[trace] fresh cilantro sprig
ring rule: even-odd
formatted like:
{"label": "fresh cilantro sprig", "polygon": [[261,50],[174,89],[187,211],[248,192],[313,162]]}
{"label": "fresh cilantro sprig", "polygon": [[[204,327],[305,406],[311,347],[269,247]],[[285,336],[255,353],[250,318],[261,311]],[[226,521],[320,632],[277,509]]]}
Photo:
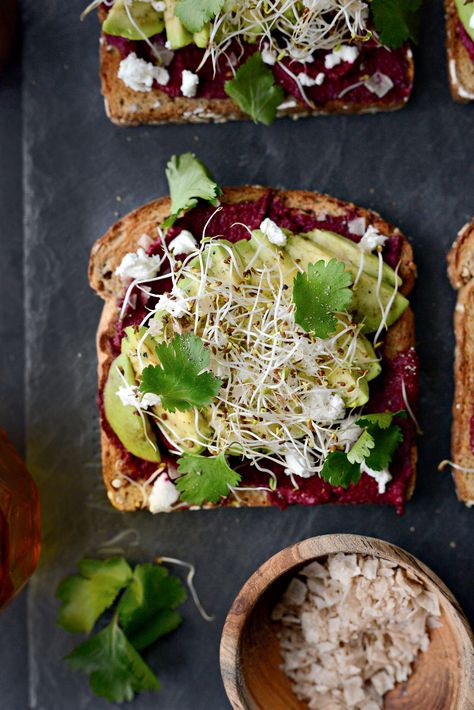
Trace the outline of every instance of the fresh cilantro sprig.
{"label": "fresh cilantro sprig", "polygon": [[410,39],[416,42],[418,37],[420,18],[419,11],[424,0],[371,0],[371,9],[375,27],[380,37],[382,43],[393,49],[399,48],[405,42]]}
{"label": "fresh cilantro sprig", "polygon": [[197,3],[196,0],[178,0],[175,9],[175,14],[180,20],[187,30],[193,33],[199,32],[203,29],[207,22],[211,20],[222,8],[224,4],[224,0],[201,0]]}
{"label": "fresh cilantro sprig", "polygon": [[263,61],[259,52],[255,52],[236,72],[234,78],[225,83],[225,92],[235,103],[257,123],[270,124],[275,120],[278,106],[284,101],[285,93],[281,86],[277,85],[272,71]]}
{"label": "fresh cilantro sprig", "polygon": [[229,494],[229,486],[236,487],[241,479],[241,475],[229,467],[225,456],[222,452],[216,456],[203,456],[196,454],[184,454],[178,461],[178,471],[184,475],[177,479],[176,484],[183,500],[190,505],[201,505],[205,502],[216,503],[222,498]]}
{"label": "fresh cilantro sprig", "polygon": [[209,365],[209,352],[205,347],[200,338],[192,333],[177,335],[169,344],[161,343],[155,348],[161,365],[150,365],[143,370],[140,390],[145,393],[153,393],[160,396],[163,407],[172,413],[177,410],[185,411],[195,406],[200,407],[208,405],[219,390],[222,385],[222,381],[215,377],[212,372],[204,371]]}
{"label": "fresh cilantro sprig", "polygon": [[182,619],[175,609],[185,601],[187,595],[179,579],[170,575],[164,567],[149,564],[137,565],[133,570],[123,557],[115,557],[107,560],[84,560],[78,564],[80,574],[68,577],[58,586],[57,597],[62,601],[58,622],[65,630],[75,633],[79,631],[90,633],[104,611],[113,611],[112,619],[107,626],[76,647],[65,659],[71,667],[88,675],[91,687],[95,694],[117,703],[133,700],[134,693],[146,691],[157,691],[160,687],[157,677],[138,652],[179,626]]}
{"label": "fresh cilantro sprig", "polygon": [[335,313],[345,311],[350,307],[352,301],[353,293],[349,287],[352,283],[352,275],[346,271],[344,262],[333,258],[327,263],[321,260],[314,264],[309,264],[306,272],[296,274],[293,285],[293,300],[296,306],[295,320],[306,332],[314,332],[317,337],[325,338],[334,333],[337,325],[337,320]]}
{"label": "fresh cilantro sprig", "polygon": [[387,468],[392,460],[394,454],[403,439],[403,435],[399,426],[393,423],[394,416],[404,416],[405,412],[385,412],[381,413],[364,415],[357,420],[356,424],[362,428],[360,436],[347,453],[339,450],[329,453],[321,471],[321,477],[333,486],[340,486],[347,489],[351,483],[357,484],[361,476],[361,466],[364,464],[369,468],[375,471],[381,471]]}
{"label": "fresh cilantro sprig", "polygon": [[196,206],[199,198],[217,205],[216,199],[223,193],[207,168],[193,153],[186,153],[179,156],[172,156],[166,167],[166,174],[169,186],[171,201],[171,214],[163,224],[166,228],[171,226],[182,213]]}

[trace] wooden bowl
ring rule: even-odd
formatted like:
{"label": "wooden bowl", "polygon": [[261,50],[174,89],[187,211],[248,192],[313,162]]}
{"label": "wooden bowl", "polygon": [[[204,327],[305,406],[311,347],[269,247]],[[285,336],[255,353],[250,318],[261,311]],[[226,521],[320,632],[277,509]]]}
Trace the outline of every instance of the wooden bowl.
{"label": "wooden bowl", "polygon": [[398,685],[385,695],[384,710],[474,710],[474,639],[468,623],[455,598],[439,578],[421,562],[402,549],[378,539],[353,535],[343,534],[321,536],[308,539],[282,550],[262,565],[244,585],[231,607],[223,629],[220,652],[221,671],[227,695],[234,710],[307,710],[307,705],[296,698],[292,691],[290,681],[280,667],[282,663],[276,631],[277,626],[270,618],[271,610],[282,594],[291,578],[309,562],[337,552],[366,554],[391,560],[416,574],[429,590],[435,593],[440,603],[442,626],[430,632],[431,642],[427,651],[420,656],[408,681]]}

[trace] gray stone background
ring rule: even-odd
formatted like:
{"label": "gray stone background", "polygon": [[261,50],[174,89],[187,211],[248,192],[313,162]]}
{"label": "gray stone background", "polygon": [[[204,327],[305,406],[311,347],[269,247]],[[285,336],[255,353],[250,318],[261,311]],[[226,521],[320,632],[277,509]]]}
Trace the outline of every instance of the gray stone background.
{"label": "gray stone background", "polygon": [[[248,123],[215,126],[118,129],[106,120],[98,87],[97,24],[93,17],[79,24],[82,0],[23,1],[22,41],[8,70],[0,76],[0,224],[1,264],[0,293],[1,377],[0,422],[26,456],[42,492],[44,561],[28,590],[0,618],[0,707],[4,710],[76,710],[110,707],[89,694],[86,679],[69,671],[61,660],[75,641],[54,625],[57,609],[53,589],[83,555],[99,553],[118,532],[127,531],[121,543],[124,553],[136,561],[150,560],[157,554],[177,556],[197,564],[197,582],[204,604],[216,614],[215,623],[206,625],[187,602],[181,630],[159,643],[147,658],[163,683],[160,696],[141,696],[133,707],[173,710],[215,710],[228,707],[219,674],[218,645],[224,616],[240,586],[256,567],[278,549],[308,536],[330,532],[353,532],[377,536],[403,546],[433,568],[454,592],[472,621],[474,617],[472,514],[456,500],[449,474],[436,472],[438,462],[449,455],[449,438],[453,343],[451,323],[454,298],[445,275],[445,254],[457,231],[474,213],[474,107],[452,104],[447,86],[441,1],[430,0],[425,4],[421,42],[416,54],[416,86],[410,105],[400,113],[358,117],[335,117],[279,122],[267,129]],[[159,517],[120,514],[109,507],[101,487],[95,392],[94,336],[101,304],[88,287],[86,271],[91,244],[120,215],[166,191],[163,167],[171,154],[193,149],[211,168],[221,184],[259,183],[321,190],[375,209],[411,236],[420,273],[413,301],[418,320],[417,335],[422,371],[419,485],[404,517],[397,517],[393,510],[374,507],[273,510],[229,510],[193,512]]]}

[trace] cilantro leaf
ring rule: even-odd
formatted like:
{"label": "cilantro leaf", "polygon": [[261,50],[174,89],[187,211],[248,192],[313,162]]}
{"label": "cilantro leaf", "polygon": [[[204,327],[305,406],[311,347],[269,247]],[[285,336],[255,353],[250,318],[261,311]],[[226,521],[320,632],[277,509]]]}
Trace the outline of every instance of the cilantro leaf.
{"label": "cilantro leaf", "polygon": [[370,424],[374,424],[383,429],[388,428],[392,422],[394,417],[398,416],[406,418],[406,410],[401,410],[394,412],[389,412],[375,413],[365,414],[356,421],[357,426],[367,427]]}
{"label": "cilantro leaf", "polygon": [[380,36],[380,39],[383,44],[393,49],[399,48],[404,42],[410,39],[416,42],[417,40],[420,20],[419,13],[423,0],[371,0],[370,6],[372,13],[375,27]]}
{"label": "cilantro leaf", "polygon": [[165,567],[149,564],[135,566],[133,578],[127,589],[121,598],[117,608],[121,624],[127,637],[135,648],[140,650],[148,646],[180,625],[182,618],[174,609],[186,600],[187,595],[179,579],[169,575]]}
{"label": "cilantro leaf", "polygon": [[217,198],[222,192],[205,165],[192,153],[188,152],[178,156],[172,156],[166,167],[166,174],[169,186],[171,201],[171,216],[164,222],[165,227],[171,226],[181,213],[195,207],[200,199],[208,201],[215,204]]}
{"label": "cilantro leaf", "polygon": [[124,557],[114,557],[106,560],[85,559],[78,563],[79,575],[66,577],[57,588],[56,597],[62,601],[58,621],[59,625],[71,633],[90,632],[98,618],[104,611],[112,605],[120,591],[129,583],[132,577],[132,572]]}
{"label": "cilantro leaf", "polygon": [[337,324],[336,312],[345,311],[351,304],[353,293],[349,287],[352,283],[352,275],[346,271],[344,262],[333,259],[326,263],[322,259],[315,264],[309,264],[307,272],[297,274],[293,283],[293,300],[296,306],[295,321],[307,332],[313,331],[317,337],[324,338],[335,332]]}
{"label": "cilantro leaf", "polygon": [[240,481],[242,476],[228,466],[225,455],[221,452],[218,456],[203,456],[196,454],[184,454],[178,461],[178,472],[186,474],[177,479],[176,485],[184,501],[191,505],[200,505],[205,502],[216,503],[223,497],[229,495],[229,485],[235,487]]}
{"label": "cilantro leaf", "polygon": [[370,425],[367,429],[374,441],[374,447],[369,455],[365,460],[366,465],[374,470],[379,471],[387,468],[392,460],[393,455],[400,444],[403,440],[403,433],[399,426],[393,424],[383,429],[377,426]]}
{"label": "cilantro leaf", "polygon": [[187,30],[193,33],[200,32],[208,21],[212,19],[222,8],[224,4],[224,0],[201,0],[197,3],[196,0],[178,0],[175,9],[175,14],[180,20]]}
{"label": "cilantro leaf", "polygon": [[353,445],[347,454],[347,458],[350,463],[355,463],[362,464],[366,458],[370,455],[371,450],[374,448],[375,444],[373,437],[366,429],[361,434],[358,439]]}
{"label": "cilantro leaf", "polygon": [[161,365],[150,365],[143,370],[140,390],[145,393],[149,392],[160,395],[163,407],[172,413],[176,410],[185,411],[195,406],[200,407],[206,406],[217,393],[222,385],[222,381],[215,377],[213,373],[202,371],[209,366],[209,353],[198,336],[190,333],[183,335],[177,335],[170,344],[162,343],[155,348]]}
{"label": "cilantro leaf", "polygon": [[111,623],[103,630],[75,648],[66,658],[71,667],[88,675],[91,687],[94,693],[113,702],[119,703],[132,700],[135,692],[150,691],[158,691],[160,687],[159,681],[153,672],[129,642],[114,617]]}
{"label": "cilantro leaf", "polygon": [[225,92],[235,103],[257,123],[270,124],[275,120],[278,106],[284,101],[285,93],[281,86],[277,85],[272,71],[263,61],[259,52],[255,52],[236,72],[234,78],[225,83]]}
{"label": "cilantro leaf", "polygon": [[326,459],[320,474],[323,479],[335,487],[340,486],[347,489],[351,482],[355,484],[359,481],[361,474],[360,465],[356,463],[351,463],[345,453],[341,451],[334,451],[329,454]]}

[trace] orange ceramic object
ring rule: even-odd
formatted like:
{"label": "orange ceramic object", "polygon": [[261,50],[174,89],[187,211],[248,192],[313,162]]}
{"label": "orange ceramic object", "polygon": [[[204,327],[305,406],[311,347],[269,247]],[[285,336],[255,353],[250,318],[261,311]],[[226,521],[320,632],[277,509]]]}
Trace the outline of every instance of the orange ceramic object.
{"label": "orange ceramic object", "polygon": [[4,432],[0,429],[0,611],[16,595],[36,569],[40,548],[39,511],[39,498],[36,486],[28,471]]}

